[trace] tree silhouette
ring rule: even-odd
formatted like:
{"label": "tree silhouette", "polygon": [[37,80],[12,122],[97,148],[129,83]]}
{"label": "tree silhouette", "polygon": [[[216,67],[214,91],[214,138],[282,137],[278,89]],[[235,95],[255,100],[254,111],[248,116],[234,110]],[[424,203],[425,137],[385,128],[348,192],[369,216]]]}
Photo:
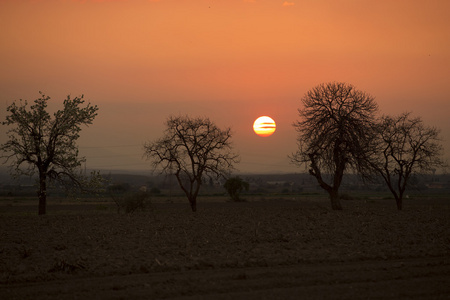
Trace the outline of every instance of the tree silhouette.
{"label": "tree silhouette", "polygon": [[50,98],[41,93],[41,97],[34,100],[34,104],[29,107],[27,101],[15,102],[6,108],[9,114],[1,124],[14,127],[7,132],[9,141],[0,146],[2,153],[1,157],[6,158],[14,168],[14,173],[18,175],[32,175],[37,171],[39,178],[39,188],[38,192],[39,204],[38,214],[46,214],[47,179],[59,181],[64,184],[74,184],[80,188],[87,183],[79,168],[85,160],[83,157],[78,157],[78,149],[76,142],[80,135],[81,125],[90,125],[96,116],[98,108],[89,104],[84,107],[80,107],[84,103],[83,96],[72,99],[68,95],[63,104],[63,109],[55,112],[52,117],[46,109]]}
{"label": "tree silhouette", "polygon": [[345,171],[349,169],[365,173],[368,165],[363,158],[370,141],[378,107],[373,97],[366,93],[358,90],[349,84],[332,82],[333,83],[321,84],[308,91],[302,99],[303,108],[298,109],[300,120],[294,123],[298,136],[298,151],[290,156],[292,163],[301,165],[305,163],[309,164],[309,173],[316,178],[319,184],[329,195],[331,202],[332,210],[342,210],[338,192]]}
{"label": "tree silhouette", "polygon": [[238,162],[238,156],[231,152],[231,129],[227,128],[223,130],[219,128],[207,118],[191,118],[188,116],[172,116],[167,119],[165,133],[163,137],[153,142],[148,143],[144,146],[147,159],[151,160],[155,169],[159,167],[163,173],[175,175],[179,185],[187,197],[189,201],[192,211],[196,211],[196,200],[204,177],[213,175],[218,177],[227,175],[233,167],[233,164]]}
{"label": "tree silhouette", "polygon": [[238,176],[234,177],[231,177],[227,179],[224,185],[224,187],[227,191],[229,195],[232,200],[237,202],[242,201],[239,196],[240,194],[244,189],[248,191],[249,187],[249,183],[245,181],[241,178]]}
{"label": "tree silhouette", "polygon": [[404,113],[397,116],[383,116],[379,122],[369,158],[370,165],[375,173],[382,177],[395,199],[398,211],[402,209],[403,197],[409,181],[414,174],[433,171],[434,168],[444,166],[444,162],[441,158],[443,149],[440,143],[438,128],[425,126],[420,117],[413,118],[410,113]]}

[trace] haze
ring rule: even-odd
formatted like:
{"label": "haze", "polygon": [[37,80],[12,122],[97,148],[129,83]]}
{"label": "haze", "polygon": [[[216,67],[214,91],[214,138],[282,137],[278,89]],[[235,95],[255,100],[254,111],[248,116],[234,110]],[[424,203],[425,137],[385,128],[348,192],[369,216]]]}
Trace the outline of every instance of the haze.
{"label": "haze", "polygon": [[[417,1],[296,0],[288,1],[266,0],[181,1],[169,0],[151,1],[145,0],[24,1],[2,0],[0,4],[0,119],[4,120],[7,106],[17,99],[35,100],[40,90],[53,98],[55,108],[60,108],[63,99],[69,94],[73,96],[84,94],[86,100],[99,106],[99,114],[92,127],[84,128],[79,142],[81,154],[87,156],[87,168],[107,170],[150,170],[150,164],[142,159],[143,142],[161,137],[164,122],[170,114],[187,114],[193,116],[207,116],[221,127],[231,126],[234,132],[234,148],[241,156],[241,162],[237,167],[240,172],[304,172],[291,164],[286,156],[296,150],[296,134],[292,124],[296,119],[301,97],[311,88],[323,82],[340,81],[350,83],[376,97],[382,114],[396,114],[409,111],[422,117],[426,124],[439,127],[448,159],[450,128],[450,17],[450,1]],[[252,123],[261,115],[271,116],[277,124],[277,131],[270,137],[259,137],[253,132]],[[2,128],[0,142],[4,142],[6,128]]]}

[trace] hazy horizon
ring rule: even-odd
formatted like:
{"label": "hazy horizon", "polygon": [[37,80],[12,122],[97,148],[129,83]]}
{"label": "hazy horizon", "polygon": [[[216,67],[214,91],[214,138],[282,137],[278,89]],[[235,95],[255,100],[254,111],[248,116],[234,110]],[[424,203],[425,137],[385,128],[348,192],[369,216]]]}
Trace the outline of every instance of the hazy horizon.
{"label": "hazy horizon", "polygon": [[[374,96],[382,114],[396,115],[408,111],[423,118],[426,125],[440,127],[446,159],[450,159],[450,40],[448,36],[450,29],[450,1],[355,1],[307,0],[301,1],[233,0],[228,1],[118,0],[29,0],[18,1],[6,0],[0,3],[1,48],[0,53],[0,121],[5,119],[7,106],[15,100],[26,99],[30,102],[39,97],[39,90],[52,98],[51,108],[59,108],[67,95],[77,96],[84,93],[86,101],[99,106],[99,114],[90,127],[83,128],[79,142],[81,156],[86,156],[88,169],[103,169],[151,171],[150,163],[143,159],[143,144],[162,136],[167,116],[182,114],[208,117],[220,127],[232,127],[234,150],[241,155],[241,163],[235,166],[239,173],[288,173],[305,171],[289,163],[287,156],[296,150],[296,133],[292,123],[298,119],[297,109],[301,107],[300,100],[308,90],[321,83],[333,81],[346,82]],[[253,121],[263,114],[275,119],[277,127],[273,136],[259,137],[252,130]],[[6,140],[6,127],[2,126],[0,144]]]}

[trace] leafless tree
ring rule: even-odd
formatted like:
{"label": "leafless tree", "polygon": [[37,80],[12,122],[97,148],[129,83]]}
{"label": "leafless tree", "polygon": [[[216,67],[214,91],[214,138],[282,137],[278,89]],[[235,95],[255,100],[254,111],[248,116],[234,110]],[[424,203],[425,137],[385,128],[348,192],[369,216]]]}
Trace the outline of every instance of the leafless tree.
{"label": "leafless tree", "polygon": [[57,180],[65,184],[74,184],[80,188],[87,183],[79,167],[86,160],[82,157],[78,157],[78,148],[76,144],[82,125],[90,125],[96,116],[98,108],[89,104],[84,107],[79,107],[84,103],[83,96],[72,99],[68,96],[63,103],[64,108],[55,112],[52,117],[47,110],[48,102],[51,98],[41,93],[41,97],[35,100],[33,105],[29,107],[27,101],[14,102],[6,109],[9,113],[2,125],[13,126],[8,132],[8,141],[0,146],[1,156],[11,163],[14,174],[31,176],[37,171],[39,178],[39,188],[38,192],[39,204],[38,214],[46,214],[47,179]]}
{"label": "leafless tree", "polygon": [[437,167],[444,166],[442,155],[443,148],[440,142],[439,131],[436,127],[426,127],[420,117],[413,118],[410,113],[404,113],[397,116],[383,116],[379,123],[373,143],[371,155],[369,157],[371,166],[375,173],[381,175],[395,199],[398,210],[402,209],[403,196],[408,186],[408,182],[414,174],[430,172]]}
{"label": "leafless tree", "polygon": [[160,168],[163,173],[175,175],[179,184],[189,201],[192,211],[196,212],[196,200],[203,180],[205,176],[225,176],[233,168],[233,164],[238,162],[238,156],[231,151],[231,139],[232,135],[230,127],[222,130],[207,118],[191,118],[188,116],[172,116],[167,119],[165,133],[163,137],[155,141],[145,144],[145,156],[151,160],[155,169]]}
{"label": "leafless tree", "polygon": [[292,162],[300,165],[305,163],[309,164],[309,173],[316,178],[319,184],[329,195],[331,202],[332,210],[342,210],[338,192],[343,178],[344,172],[350,169],[364,173],[367,167],[363,157],[370,140],[373,127],[375,123],[375,117],[378,107],[373,97],[366,93],[358,90],[348,83],[331,82],[333,83],[321,84],[308,91],[302,99],[303,107],[298,110],[301,119],[293,124],[298,133],[298,151],[290,156]]}

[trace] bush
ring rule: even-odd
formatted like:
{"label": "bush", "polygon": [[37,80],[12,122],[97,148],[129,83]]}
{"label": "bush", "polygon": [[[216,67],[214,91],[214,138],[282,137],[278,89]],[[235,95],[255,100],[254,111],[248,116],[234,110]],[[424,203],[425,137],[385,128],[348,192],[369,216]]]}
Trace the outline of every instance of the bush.
{"label": "bush", "polygon": [[239,197],[241,193],[244,189],[248,191],[249,189],[249,183],[240,178],[241,177],[235,176],[237,177],[232,177],[227,179],[224,185],[224,187],[229,195],[232,201],[238,202],[245,201]]}

